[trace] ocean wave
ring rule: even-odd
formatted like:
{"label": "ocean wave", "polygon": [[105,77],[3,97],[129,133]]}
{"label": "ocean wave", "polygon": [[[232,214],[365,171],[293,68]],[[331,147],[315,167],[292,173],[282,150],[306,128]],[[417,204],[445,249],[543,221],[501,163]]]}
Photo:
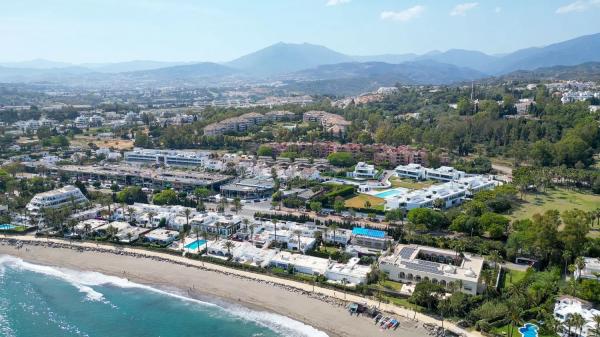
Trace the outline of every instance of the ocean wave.
{"label": "ocean wave", "polygon": [[85,294],[87,299],[93,301],[104,301],[104,295],[91,287],[109,285],[121,288],[132,288],[145,290],[204,306],[216,307],[234,316],[263,326],[285,336],[296,337],[329,337],[326,333],[301,322],[285,316],[263,311],[252,310],[241,306],[234,305],[221,306],[217,304],[196,299],[172,292],[133,282],[121,277],[111,276],[96,272],[80,271],[65,268],[40,265],[27,262],[19,258],[7,255],[0,255],[0,270],[7,266],[59,278],[69,283]]}

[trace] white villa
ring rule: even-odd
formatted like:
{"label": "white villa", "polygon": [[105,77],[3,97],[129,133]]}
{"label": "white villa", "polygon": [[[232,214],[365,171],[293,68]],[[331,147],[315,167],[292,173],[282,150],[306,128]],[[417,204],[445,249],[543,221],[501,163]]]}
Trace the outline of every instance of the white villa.
{"label": "white villa", "polygon": [[355,165],[354,171],[348,174],[353,178],[358,179],[372,179],[376,176],[377,172],[374,165],[371,165],[364,162],[360,162]]}
{"label": "white villa", "polygon": [[567,337],[568,327],[565,323],[571,315],[578,313],[584,318],[585,322],[580,334],[575,328],[571,327],[571,333],[575,333],[576,337],[585,337],[598,336],[595,334],[596,324],[594,321],[594,316],[600,315],[600,311],[593,308],[591,303],[571,296],[563,295],[558,298],[554,307],[554,318],[561,323],[563,328],[562,336]]}
{"label": "white villa", "polygon": [[414,245],[398,245],[394,253],[390,255],[381,257],[379,263],[380,269],[386,273],[391,280],[412,284],[427,280],[448,287],[453,284],[461,286],[461,291],[468,294],[476,294],[480,292],[480,277],[484,262],[482,257],[469,254],[464,254],[464,256],[458,256],[454,251],[430,247]]}

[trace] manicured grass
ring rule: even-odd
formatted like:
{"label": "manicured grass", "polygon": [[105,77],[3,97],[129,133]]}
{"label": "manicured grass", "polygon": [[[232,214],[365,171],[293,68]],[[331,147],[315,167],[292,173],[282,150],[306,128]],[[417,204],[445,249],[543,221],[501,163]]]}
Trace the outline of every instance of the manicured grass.
{"label": "manicured grass", "polygon": [[537,213],[543,213],[548,210],[557,210],[560,212],[577,208],[584,211],[590,211],[600,207],[600,195],[596,195],[564,189],[550,189],[543,193],[529,193],[524,195],[524,200],[510,216],[514,219],[524,219],[529,218]]}
{"label": "manicured grass", "polygon": [[503,287],[505,288],[511,285],[512,284],[516,283],[524,278],[526,274],[526,271],[521,271],[509,269],[508,268],[505,272],[504,279],[504,283]]}
{"label": "manicured grass", "polygon": [[397,282],[389,280],[386,280],[383,285],[383,287],[389,289],[397,291],[400,291],[402,287],[402,283]]}
{"label": "manicured grass", "polygon": [[322,246],[318,248],[318,251],[321,252],[325,253],[332,254],[339,251],[339,248],[334,247],[330,246]]}
{"label": "manicured grass", "polygon": [[411,310],[419,312],[423,312],[425,308],[409,302],[408,300],[409,299],[392,297],[393,296],[382,295],[382,298],[397,306],[403,307]]}
{"label": "manicured grass", "polygon": [[433,181],[418,181],[411,179],[404,179],[396,177],[391,177],[390,182],[393,188],[401,187],[411,189],[420,189],[428,187],[433,185],[436,183]]}
{"label": "manicured grass", "polygon": [[363,194],[358,195],[345,201],[345,206],[350,208],[363,209],[364,205],[367,200],[371,203],[371,208],[377,210],[382,210],[385,203],[385,201],[383,198],[379,198],[371,195]]}

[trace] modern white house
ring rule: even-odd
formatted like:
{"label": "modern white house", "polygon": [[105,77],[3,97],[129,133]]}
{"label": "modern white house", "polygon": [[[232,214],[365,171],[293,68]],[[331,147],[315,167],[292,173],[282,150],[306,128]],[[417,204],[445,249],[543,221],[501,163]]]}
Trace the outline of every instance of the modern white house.
{"label": "modern white house", "polygon": [[31,217],[38,217],[42,216],[43,209],[52,208],[59,208],[63,206],[78,205],[88,202],[88,200],[78,188],[72,185],[68,185],[61,188],[41,193],[35,195],[26,206],[27,211]]}
{"label": "modern white house", "polygon": [[457,180],[465,176],[465,172],[457,170],[451,167],[446,166],[442,166],[436,169],[430,168],[426,169],[426,177],[427,179],[443,181],[452,181]]}
{"label": "modern white house", "polygon": [[426,169],[422,165],[414,163],[410,163],[406,165],[399,165],[394,169],[395,173],[398,177],[404,178],[408,178],[417,180],[421,180],[426,179]]}
{"label": "modern white house", "polygon": [[368,164],[364,162],[360,162],[355,165],[354,171],[348,174],[353,178],[358,179],[373,179],[377,174],[377,170],[376,170],[374,165]]}
{"label": "modern white house", "polygon": [[381,257],[379,261],[380,269],[386,273],[390,279],[395,281],[412,284],[427,280],[445,287],[449,287],[452,285],[459,287],[462,292],[469,294],[477,294],[482,290],[480,284],[480,275],[485,261],[482,257],[469,254],[457,255],[454,251],[430,247],[414,245],[398,245],[393,254]]}
{"label": "modern white house", "polygon": [[[577,337],[586,337],[597,336],[596,327],[597,325],[594,320],[594,316],[600,316],[600,310],[594,309],[591,303],[578,298],[566,295],[561,295],[557,300],[554,307],[554,316],[557,321],[561,323],[563,328],[561,333],[561,336],[567,337],[569,331]],[[571,326],[570,330],[566,323],[571,316],[576,313],[582,316],[585,322],[580,331]]]}

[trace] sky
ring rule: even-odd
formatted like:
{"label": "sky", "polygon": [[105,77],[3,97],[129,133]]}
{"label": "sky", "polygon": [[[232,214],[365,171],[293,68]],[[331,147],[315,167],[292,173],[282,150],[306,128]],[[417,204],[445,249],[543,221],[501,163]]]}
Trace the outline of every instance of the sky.
{"label": "sky", "polygon": [[600,0],[493,0],[467,1],[441,0],[419,1],[397,0],[79,0],[0,0],[0,62],[21,61],[40,58],[73,63],[139,60],[224,62],[278,42],[319,44],[349,55],[417,53],[455,48],[477,50],[492,54],[509,52],[522,48],[545,45],[600,31]]}

